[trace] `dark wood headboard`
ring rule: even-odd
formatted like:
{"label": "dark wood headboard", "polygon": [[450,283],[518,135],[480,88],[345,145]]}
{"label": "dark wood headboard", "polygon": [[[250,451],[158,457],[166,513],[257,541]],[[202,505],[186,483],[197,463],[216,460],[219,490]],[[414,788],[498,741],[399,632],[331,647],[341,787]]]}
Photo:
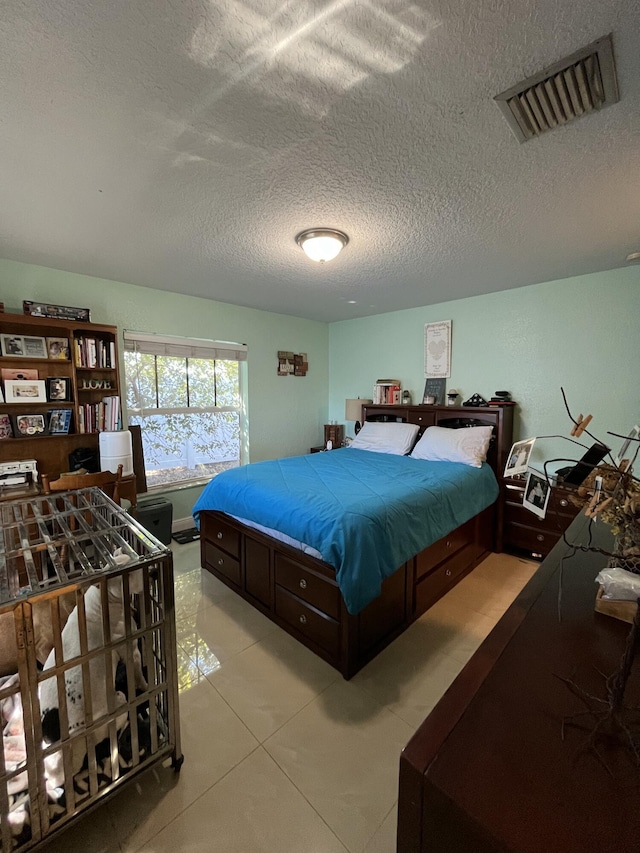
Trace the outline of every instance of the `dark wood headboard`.
{"label": "dark wood headboard", "polygon": [[393,422],[404,422],[418,424],[420,436],[427,427],[436,425],[448,428],[463,428],[473,426],[492,426],[494,431],[487,458],[497,477],[501,480],[509,451],[512,445],[513,425],[513,406],[503,407],[498,406],[476,407],[425,405],[408,406],[394,405],[396,406],[367,404],[362,407],[362,421]]}

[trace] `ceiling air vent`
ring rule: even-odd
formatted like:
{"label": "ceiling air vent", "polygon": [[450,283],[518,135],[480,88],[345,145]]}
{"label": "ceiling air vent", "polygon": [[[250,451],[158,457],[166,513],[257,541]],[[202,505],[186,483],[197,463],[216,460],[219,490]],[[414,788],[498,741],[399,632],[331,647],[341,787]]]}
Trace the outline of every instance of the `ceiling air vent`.
{"label": "ceiling air vent", "polygon": [[494,98],[505,116],[513,132],[521,143],[596,110],[617,102],[619,98],[611,38],[609,34]]}

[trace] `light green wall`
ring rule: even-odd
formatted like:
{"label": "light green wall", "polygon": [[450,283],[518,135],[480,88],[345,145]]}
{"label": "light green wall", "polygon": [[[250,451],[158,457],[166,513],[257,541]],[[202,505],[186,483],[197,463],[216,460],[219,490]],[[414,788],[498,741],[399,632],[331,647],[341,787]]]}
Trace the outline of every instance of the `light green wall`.
{"label": "light green wall", "polygon": [[[142,331],[245,342],[249,347],[249,375],[250,455],[251,461],[303,453],[322,440],[322,425],[329,418],[344,422],[344,399],[351,397],[370,397],[376,377],[396,376],[419,403],[424,386],[424,323],[452,319],[452,377],[446,384],[461,391],[464,400],[476,391],[488,399],[496,390],[509,389],[517,403],[515,437],[560,433],[567,436],[569,431],[559,386],[563,386],[573,411],[594,414],[593,432],[605,441],[607,429],[625,434],[640,418],[638,367],[640,363],[640,270],[638,266],[361,319],[326,324],[0,259],[0,299],[9,311],[20,311],[23,298],[92,308],[92,320]],[[306,378],[276,377],[276,350],[307,351],[311,368]],[[187,517],[200,490],[192,488],[170,493],[175,518]],[[538,459],[568,454],[574,459],[574,448],[564,442],[539,442]]]}
{"label": "light green wall", "polygon": [[[326,421],[328,393],[328,326],[322,323],[191,297],[0,259],[0,301],[4,302],[6,310],[22,313],[22,299],[91,308],[91,321],[118,325],[122,350],[122,329],[243,342],[249,346],[248,376],[249,440],[251,461],[303,453],[322,440],[322,424]],[[308,353],[309,371],[306,377],[280,377],[276,375],[278,349]],[[188,516],[200,490],[191,488],[172,492],[169,496],[174,506],[174,519]]]}
{"label": "light green wall", "polygon": [[[424,324],[452,319],[452,372],[446,386],[460,390],[463,400],[478,392],[487,400],[496,390],[509,390],[516,401],[516,438],[560,433],[568,436],[570,423],[564,409],[560,390],[563,386],[573,413],[593,413],[592,431],[605,442],[607,430],[626,434],[640,419],[640,267],[635,266],[435,305],[331,324],[330,329],[330,419],[344,420],[344,399],[354,397],[371,397],[373,383],[380,377],[399,378],[412,393],[414,402],[421,402],[424,385]],[[537,458],[580,453],[580,449],[562,441],[539,441]],[[348,424],[347,434],[352,434],[353,424]],[[621,441],[611,439],[616,450]]]}

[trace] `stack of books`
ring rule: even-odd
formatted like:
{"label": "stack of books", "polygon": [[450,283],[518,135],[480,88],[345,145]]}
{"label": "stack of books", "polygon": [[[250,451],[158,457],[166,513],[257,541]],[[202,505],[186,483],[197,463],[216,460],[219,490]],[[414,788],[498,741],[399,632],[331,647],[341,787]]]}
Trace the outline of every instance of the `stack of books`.
{"label": "stack of books", "polygon": [[399,379],[378,379],[374,385],[373,394],[373,404],[383,404],[396,405],[401,403],[401,384]]}

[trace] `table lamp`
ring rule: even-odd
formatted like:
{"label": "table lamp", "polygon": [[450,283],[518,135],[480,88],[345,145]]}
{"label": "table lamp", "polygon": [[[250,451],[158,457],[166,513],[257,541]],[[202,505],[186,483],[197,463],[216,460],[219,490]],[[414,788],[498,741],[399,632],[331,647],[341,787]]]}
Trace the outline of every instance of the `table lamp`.
{"label": "table lamp", "polygon": [[354,421],[355,423],[354,431],[357,436],[361,428],[360,418],[362,417],[362,405],[371,404],[373,400],[357,398],[358,399],[347,399],[345,406],[345,419],[348,421]]}

